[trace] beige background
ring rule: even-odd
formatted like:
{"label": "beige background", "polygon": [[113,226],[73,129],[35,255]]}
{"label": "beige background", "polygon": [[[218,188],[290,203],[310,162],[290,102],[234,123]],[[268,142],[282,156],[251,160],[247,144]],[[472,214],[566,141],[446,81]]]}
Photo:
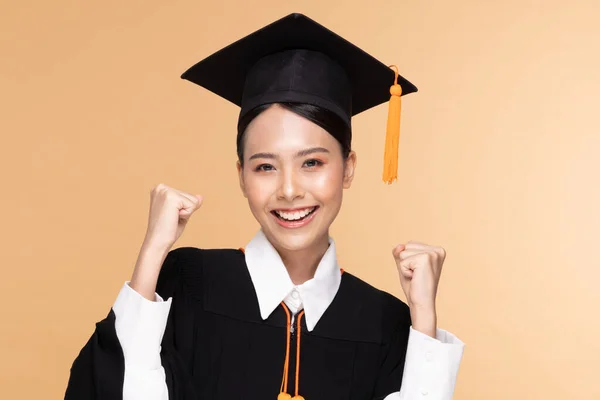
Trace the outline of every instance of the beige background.
{"label": "beige background", "polygon": [[418,85],[420,92],[405,98],[400,153],[401,183],[388,187],[380,182],[387,107],[381,106],[354,119],[355,147],[359,156],[358,174],[333,230],[343,268],[403,298],[390,251],[394,244],[412,239],[444,246],[448,252],[439,297],[439,323],[468,343],[455,395],[458,400],[553,399],[600,399],[600,311],[598,229],[600,225],[600,133],[596,97],[600,89],[600,3],[596,1],[306,1],[109,1],[2,1],[0,10],[1,258],[0,399],[62,399],[71,363],[131,273],[145,231],[150,189],[159,182],[206,196],[206,202],[176,246],[239,247],[258,229],[238,188],[234,169],[236,107],[178,77],[186,68],[217,49],[292,11],[304,12],[390,64],[399,64],[402,73]]}

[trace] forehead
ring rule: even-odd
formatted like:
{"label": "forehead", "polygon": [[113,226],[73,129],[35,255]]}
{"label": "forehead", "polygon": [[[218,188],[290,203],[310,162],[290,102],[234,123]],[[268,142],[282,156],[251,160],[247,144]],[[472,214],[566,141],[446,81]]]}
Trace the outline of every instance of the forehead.
{"label": "forehead", "polygon": [[331,151],[337,144],[337,140],[323,128],[303,117],[279,105],[273,105],[256,117],[247,128],[245,135],[245,151],[248,156],[256,152],[274,152],[278,153],[293,152],[309,147],[319,146],[327,148]]}

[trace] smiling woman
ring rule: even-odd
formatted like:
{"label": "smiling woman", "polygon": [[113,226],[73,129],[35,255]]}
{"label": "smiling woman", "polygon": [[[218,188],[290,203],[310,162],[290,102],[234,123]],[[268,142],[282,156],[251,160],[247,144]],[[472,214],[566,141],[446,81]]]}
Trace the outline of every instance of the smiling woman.
{"label": "smiling woman", "polygon": [[[292,14],[227,47],[190,68],[183,77],[241,106],[237,141],[239,185],[260,228],[245,249],[172,248],[193,213],[200,207],[203,198],[160,184],[152,192],[148,229],[131,281],[125,283],[107,318],[97,324],[94,334],[73,363],[66,399],[184,400],[207,399],[321,399],[420,399],[449,400],[452,396],[464,344],[452,334],[437,328],[435,299],[445,253],[442,248],[415,242],[398,245],[393,252],[407,304],[342,270],[337,262],[336,246],[328,231],[340,211],[344,190],[350,188],[356,165],[356,154],[351,149],[351,116],[387,101],[391,89],[393,104],[399,102],[399,95],[417,91],[411,83],[358,48],[303,15]],[[396,115],[391,112],[389,126],[397,126]]]}
{"label": "smiling woman", "polygon": [[[242,134],[242,158],[238,164],[241,189],[247,199],[251,210],[269,241],[275,246],[284,260],[299,260],[303,266],[288,265],[288,269],[303,275],[297,278],[292,272],[292,281],[299,282],[313,276],[320,258],[327,248],[328,230],[339,212],[342,202],[343,190],[349,188],[353,177],[356,155],[351,151],[344,157],[342,145],[329,131],[314,123],[292,107],[283,107],[276,104],[268,107],[255,117]],[[311,116],[319,114],[329,121],[336,121],[339,117],[313,107]],[[340,137],[349,137],[348,130],[344,130]],[[303,111],[307,109],[298,107]]]}

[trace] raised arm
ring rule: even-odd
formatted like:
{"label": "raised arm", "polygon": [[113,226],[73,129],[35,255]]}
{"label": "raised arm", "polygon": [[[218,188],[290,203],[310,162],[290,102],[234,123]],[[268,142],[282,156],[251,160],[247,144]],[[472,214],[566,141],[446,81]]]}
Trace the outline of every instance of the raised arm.
{"label": "raised arm", "polygon": [[[176,286],[173,281],[177,279],[176,251],[170,250],[183,231],[190,217],[201,205],[202,197],[182,192],[162,184],[151,190],[151,201],[147,232],[139,253],[131,281],[125,283],[113,307],[105,319],[96,324],[96,329],[73,363],[65,396],[66,400],[82,399],[113,400],[167,400],[169,389],[179,394],[171,400],[190,398],[184,371],[170,379],[171,387],[167,387],[166,376],[173,375],[173,370],[182,370],[177,366],[179,358],[175,349],[167,343],[164,350],[161,345],[167,324],[174,290]],[[163,294],[169,296],[166,302],[156,294],[157,284],[162,286]],[[178,383],[186,388],[173,388]]]}

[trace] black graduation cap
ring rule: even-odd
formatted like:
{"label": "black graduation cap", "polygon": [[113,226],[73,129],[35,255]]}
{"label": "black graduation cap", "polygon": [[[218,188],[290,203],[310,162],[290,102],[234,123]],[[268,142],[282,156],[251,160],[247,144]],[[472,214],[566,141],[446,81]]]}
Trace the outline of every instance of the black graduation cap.
{"label": "black graduation cap", "polygon": [[302,14],[293,13],[272,23],[225,47],[189,68],[181,77],[199,85],[241,107],[239,118],[257,106],[279,102],[306,103],[324,108],[336,114],[349,125],[352,116],[390,100],[390,110],[384,167],[384,181],[390,183],[396,179],[400,108],[400,96],[417,91],[415,86],[391,68],[335,33]]}

